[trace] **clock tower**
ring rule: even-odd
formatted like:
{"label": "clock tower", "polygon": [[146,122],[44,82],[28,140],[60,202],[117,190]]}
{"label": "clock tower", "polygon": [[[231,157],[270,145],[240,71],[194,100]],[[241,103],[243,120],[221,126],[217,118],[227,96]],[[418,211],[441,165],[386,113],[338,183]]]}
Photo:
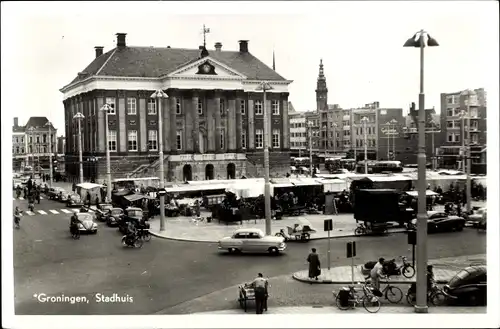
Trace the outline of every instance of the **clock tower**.
{"label": "clock tower", "polygon": [[324,111],[326,111],[328,106],[327,99],[328,91],[326,83],[326,78],[324,74],[324,70],[322,60],[320,58],[319,73],[317,80],[316,96],[317,106],[317,112]]}

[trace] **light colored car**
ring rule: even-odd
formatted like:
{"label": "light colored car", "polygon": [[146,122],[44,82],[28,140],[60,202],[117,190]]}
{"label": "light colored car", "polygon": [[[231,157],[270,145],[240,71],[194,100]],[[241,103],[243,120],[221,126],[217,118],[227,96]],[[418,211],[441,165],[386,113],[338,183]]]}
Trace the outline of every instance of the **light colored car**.
{"label": "light colored car", "polygon": [[95,222],[96,219],[94,214],[92,213],[77,213],[76,215],[78,219],[83,223],[78,223],[78,228],[80,232],[97,233],[98,227],[98,226]]}
{"label": "light colored car", "polygon": [[260,229],[250,228],[234,230],[232,237],[223,237],[218,243],[218,249],[222,251],[235,252],[267,252],[277,254],[285,250],[286,248],[286,244],[283,237],[267,236]]}
{"label": "light colored car", "polygon": [[80,196],[76,193],[70,193],[67,198],[67,199],[66,203],[67,207],[79,207],[83,206],[83,203]]}

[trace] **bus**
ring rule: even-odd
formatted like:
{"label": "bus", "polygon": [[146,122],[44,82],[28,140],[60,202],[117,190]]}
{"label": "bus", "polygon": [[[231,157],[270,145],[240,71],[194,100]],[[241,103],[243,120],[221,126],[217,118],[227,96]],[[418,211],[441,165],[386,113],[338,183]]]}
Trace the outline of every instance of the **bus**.
{"label": "bus", "polygon": [[[384,172],[391,173],[398,173],[403,172],[403,167],[401,161],[371,161],[369,160],[367,164],[368,173],[371,174],[386,173]],[[356,166],[356,173],[365,173],[365,161],[359,161]]]}

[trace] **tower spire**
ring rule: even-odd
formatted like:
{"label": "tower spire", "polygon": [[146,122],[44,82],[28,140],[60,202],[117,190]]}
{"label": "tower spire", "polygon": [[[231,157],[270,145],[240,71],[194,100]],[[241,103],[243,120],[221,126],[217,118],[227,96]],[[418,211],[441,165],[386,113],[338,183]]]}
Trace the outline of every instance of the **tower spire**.
{"label": "tower spire", "polygon": [[322,61],[322,59],[320,59],[319,72],[318,79],[323,79],[321,80],[325,79],[324,72],[324,67]]}
{"label": "tower spire", "polygon": [[276,70],[275,61],[275,52],[273,48],[273,70],[275,71]]}

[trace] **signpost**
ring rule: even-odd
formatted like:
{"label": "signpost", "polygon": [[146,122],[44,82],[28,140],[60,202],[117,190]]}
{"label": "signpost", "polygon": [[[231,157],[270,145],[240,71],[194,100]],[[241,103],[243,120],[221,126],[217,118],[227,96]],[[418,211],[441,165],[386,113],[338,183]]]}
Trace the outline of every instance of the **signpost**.
{"label": "signpost", "polygon": [[411,230],[409,231],[408,232],[408,244],[411,244],[412,246],[412,264],[414,268],[415,266],[415,246],[417,242],[416,230]]}
{"label": "signpost", "polygon": [[347,243],[347,258],[351,258],[351,275],[352,283],[354,286],[354,258],[356,255],[356,242],[354,241]]}
{"label": "signpost", "polygon": [[324,222],[324,231],[327,231],[328,233],[328,247],[327,256],[328,270],[330,270],[331,256],[330,234],[330,230],[331,232],[333,229],[333,220],[331,219],[325,219]]}

